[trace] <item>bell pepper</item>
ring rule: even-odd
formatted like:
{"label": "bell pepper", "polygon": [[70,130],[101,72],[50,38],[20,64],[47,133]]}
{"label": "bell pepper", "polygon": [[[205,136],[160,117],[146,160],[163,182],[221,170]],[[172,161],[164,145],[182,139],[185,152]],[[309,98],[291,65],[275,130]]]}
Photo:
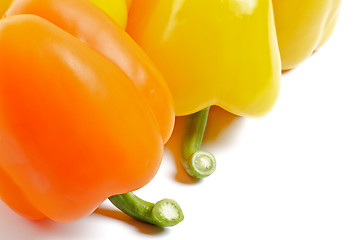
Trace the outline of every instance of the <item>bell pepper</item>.
{"label": "bell pepper", "polygon": [[[172,101],[164,80],[148,58],[126,33],[101,11],[87,0],[14,0],[5,14],[8,17],[0,21],[0,180],[0,198],[15,211],[28,218],[37,219],[47,217],[57,221],[71,221],[79,219],[89,214],[107,197],[119,208],[128,214],[140,220],[162,226],[174,225],[183,219],[183,213],[175,201],[166,199],[154,204],[139,199],[130,192],[143,186],[150,181],[158,169],[161,160],[164,142],[169,138],[174,120]],[[171,214],[166,213],[170,209]]]}
{"label": "bell pepper", "polygon": [[125,29],[126,27],[127,22],[128,4],[125,0],[106,0],[108,1],[100,0],[89,0],[92,2],[101,9],[109,15],[121,28]]}
{"label": "bell pepper", "polygon": [[166,82],[158,70],[149,58],[144,52],[125,31],[121,29],[108,17],[102,12],[86,0],[13,0],[12,4],[6,12],[7,17],[20,14],[32,14],[37,15],[49,21],[78,38],[94,49],[100,52],[124,71],[142,93],[150,105],[159,124],[164,143],[166,143],[172,132],[174,124],[174,114],[173,99]]}
{"label": "bell pepper", "polygon": [[286,70],[294,68],[309,56],[317,49],[323,45],[329,38],[335,26],[337,18],[340,8],[341,0],[273,0],[274,11],[277,34],[282,64],[282,69]]}
{"label": "bell pepper", "polygon": [[280,84],[281,69],[271,0],[250,1],[228,0],[185,0],[181,1],[173,0],[133,0],[129,14],[127,31],[152,59],[165,77],[175,100],[175,109],[176,115],[190,115],[186,120],[181,156],[182,162],[189,174],[195,177],[205,177],[214,171],[214,157],[210,154],[199,150],[210,106],[217,105],[232,113],[240,116],[257,117],[265,115],[274,105],[278,95]]}

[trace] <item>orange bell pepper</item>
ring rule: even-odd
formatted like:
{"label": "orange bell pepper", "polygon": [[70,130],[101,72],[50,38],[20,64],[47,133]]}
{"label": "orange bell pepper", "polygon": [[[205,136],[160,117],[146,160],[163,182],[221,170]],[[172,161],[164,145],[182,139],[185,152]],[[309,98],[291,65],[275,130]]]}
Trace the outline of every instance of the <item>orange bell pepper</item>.
{"label": "orange bell pepper", "polygon": [[144,52],[126,32],[118,26],[105,14],[87,0],[14,0],[5,15],[10,16],[21,14],[33,14],[44,18],[81,40],[113,62],[124,71],[142,93],[146,100],[150,105],[159,124],[164,143],[168,140],[172,132],[174,124],[174,114],[173,99],[166,83],[164,79],[158,70],[149,58]]}
{"label": "orange bell pepper", "polygon": [[[49,218],[58,221],[71,221],[79,219],[89,214],[105,199],[111,195],[126,193],[144,186],[156,173],[160,165],[164,142],[168,139],[173,127],[174,117],[171,97],[161,76],[147,57],[125,32],[118,27],[101,11],[86,0],[14,0],[5,14],[8,18],[0,20],[0,198],[15,211],[24,216],[33,219]],[[130,193],[126,195],[115,195],[109,199],[128,214],[138,219],[162,226],[173,225],[182,220],[183,216],[179,207],[173,200],[166,200],[156,205],[140,200]],[[178,215],[168,215],[160,208],[165,205],[174,207]],[[133,205],[142,206],[141,212],[133,211]],[[33,15],[9,16],[28,13]]]}

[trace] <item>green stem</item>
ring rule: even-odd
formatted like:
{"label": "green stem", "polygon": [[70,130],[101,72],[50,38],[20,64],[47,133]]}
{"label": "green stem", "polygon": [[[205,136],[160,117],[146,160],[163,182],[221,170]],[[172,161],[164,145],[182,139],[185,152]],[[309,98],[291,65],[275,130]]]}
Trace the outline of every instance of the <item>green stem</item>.
{"label": "green stem", "polygon": [[198,112],[187,116],[186,115],[184,126],[184,128],[181,145],[181,161],[186,171],[193,177],[198,178],[202,178],[206,177],[210,175],[215,171],[216,163],[215,157],[210,153],[205,151],[201,151],[200,149],[203,138],[204,133],[207,123],[210,106]]}
{"label": "green stem", "polygon": [[152,224],[157,226],[164,227],[174,226],[183,220],[184,216],[182,211],[180,207],[176,201],[169,199],[164,199],[159,201],[155,204],[139,199],[134,193],[130,192],[128,193],[116,195],[109,197],[109,199],[115,206],[126,214],[140,221]]}

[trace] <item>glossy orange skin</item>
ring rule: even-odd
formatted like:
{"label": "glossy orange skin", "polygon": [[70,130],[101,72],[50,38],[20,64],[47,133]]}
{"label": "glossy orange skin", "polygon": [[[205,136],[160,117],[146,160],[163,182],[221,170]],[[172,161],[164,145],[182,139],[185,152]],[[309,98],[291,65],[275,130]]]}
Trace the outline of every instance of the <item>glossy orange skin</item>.
{"label": "glossy orange skin", "polygon": [[14,0],[6,13],[7,17],[20,14],[33,14],[44,18],[86,43],[87,45],[101,53],[124,71],[142,93],[148,103],[151,107],[155,117],[158,121],[160,130],[162,134],[164,143],[168,140],[173,130],[175,117],[174,112],[173,99],[169,89],[164,79],[156,67],[144,52],[132,39],[125,31],[118,26],[103,12],[96,7],[88,0]]}
{"label": "glossy orange skin", "polygon": [[124,72],[111,61],[73,36],[40,17],[32,15],[21,15],[0,20],[0,183],[0,198],[19,214],[32,219],[48,218],[62,222],[73,221],[88,215],[103,201],[109,196],[135,190],[148,183],[158,170],[162,157],[163,141],[151,109],[139,91]]}

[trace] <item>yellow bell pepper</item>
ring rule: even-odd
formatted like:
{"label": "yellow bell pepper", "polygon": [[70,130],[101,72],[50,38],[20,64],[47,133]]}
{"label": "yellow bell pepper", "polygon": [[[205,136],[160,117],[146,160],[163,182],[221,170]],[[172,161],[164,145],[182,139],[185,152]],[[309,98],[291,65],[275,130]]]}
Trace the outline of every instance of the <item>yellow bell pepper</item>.
{"label": "yellow bell pepper", "polygon": [[186,115],[194,113],[211,105],[217,105],[237,115],[257,117],[265,114],[272,108],[278,95],[280,74],[280,63],[271,1],[267,0],[256,1],[252,0],[245,1],[231,0],[185,0],[181,1],[173,0],[133,0],[129,15],[127,30],[130,34],[155,62],[167,80],[175,99],[176,115]]}
{"label": "yellow bell pepper", "polygon": [[127,17],[129,0],[89,0],[92,2],[98,7],[108,14],[122,29],[126,28],[127,21]]}
{"label": "yellow bell pepper", "polygon": [[[195,159],[193,163],[184,163],[186,168],[191,175],[202,178],[205,174],[203,170],[209,169],[214,170],[212,156],[204,153],[200,154],[193,152],[198,150],[202,138],[209,107],[213,105],[217,105],[237,115],[256,117],[265,115],[273,106],[277,98],[279,90],[281,70],[280,58],[278,48],[271,0],[181,0],[133,0],[129,14],[127,30],[136,41],[148,54],[154,61],[165,77],[174,97],[176,116],[197,113],[189,117],[189,124],[183,146],[183,159]],[[200,174],[194,173],[195,168],[203,168]],[[204,112],[195,113],[203,109]]]}
{"label": "yellow bell pepper", "polygon": [[273,0],[275,19],[279,46],[282,62],[282,68],[285,70],[294,68],[328,40],[335,26],[337,18],[340,8],[341,0]]}

